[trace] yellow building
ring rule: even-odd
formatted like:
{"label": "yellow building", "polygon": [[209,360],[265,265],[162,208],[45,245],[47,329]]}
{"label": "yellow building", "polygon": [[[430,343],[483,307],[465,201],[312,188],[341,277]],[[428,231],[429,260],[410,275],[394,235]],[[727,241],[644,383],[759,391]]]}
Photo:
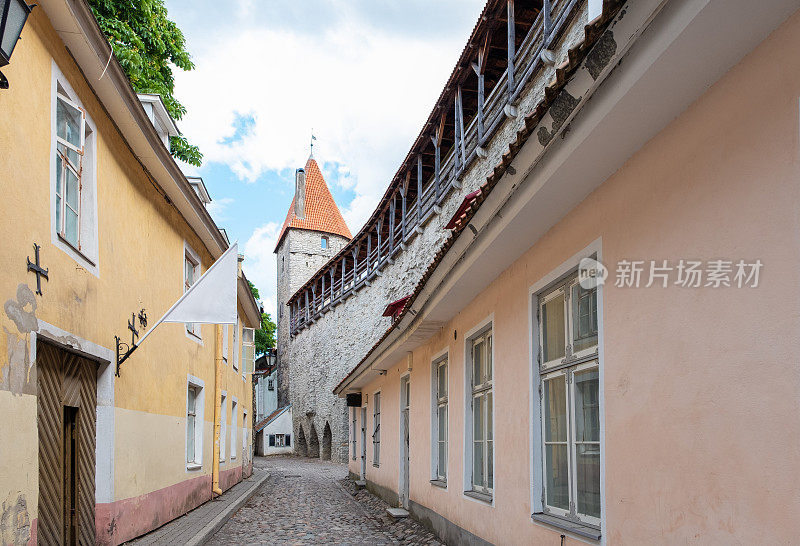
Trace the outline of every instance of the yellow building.
{"label": "yellow building", "polygon": [[[253,328],[259,326],[259,311],[242,274],[238,281],[238,324],[229,326],[162,324],[124,364],[116,376],[116,337],[131,344],[130,324],[142,335],[182,294],[230,245],[205,209],[202,181],[186,179],[164,145],[176,129],[157,96],[136,96],[84,0],[43,0],[31,14],[5,73],[11,89],[0,91],[0,205],[4,229],[0,252],[4,273],[0,279],[0,416],[0,503],[0,543],[90,543],[117,544],[151,530],[212,498],[215,392],[220,392],[219,484],[224,491],[252,471],[251,445]],[[216,348],[223,354],[221,380],[216,378]],[[36,264],[48,272],[46,278],[35,271]]]}

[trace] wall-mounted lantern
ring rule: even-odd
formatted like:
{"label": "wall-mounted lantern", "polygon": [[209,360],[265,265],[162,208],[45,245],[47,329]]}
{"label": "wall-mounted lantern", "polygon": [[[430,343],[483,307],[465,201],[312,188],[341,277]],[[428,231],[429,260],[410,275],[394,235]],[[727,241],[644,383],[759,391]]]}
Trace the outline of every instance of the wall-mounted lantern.
{"label": "wall-mounted lantern", "polygon": [[[29,6],[24,0],[0,0],[0,67],[8,65],[15,46],[19,38],[25,23],[31,11],[33,6]],[[0,71],[0,89],[8,89],[9,85],[8,81],[4,75]]]}

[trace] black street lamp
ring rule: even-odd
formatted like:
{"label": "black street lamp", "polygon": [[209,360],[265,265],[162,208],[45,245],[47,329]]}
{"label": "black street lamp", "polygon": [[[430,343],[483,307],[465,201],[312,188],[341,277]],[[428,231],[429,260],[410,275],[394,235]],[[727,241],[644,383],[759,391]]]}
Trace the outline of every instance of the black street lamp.
{"label": "black street lamp", "polygon": [[[0,0],[0,67],[9,64],[14,48],[33,6],[29,6],[24,0]],[[0,89],[8,89],[9,85],[8,81],[4,75],[0,71]]]}

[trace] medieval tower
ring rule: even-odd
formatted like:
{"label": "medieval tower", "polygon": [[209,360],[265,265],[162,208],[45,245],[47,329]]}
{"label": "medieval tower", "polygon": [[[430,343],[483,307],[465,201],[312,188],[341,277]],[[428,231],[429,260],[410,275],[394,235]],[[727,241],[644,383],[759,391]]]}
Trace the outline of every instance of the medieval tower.
{"label": "medieval tower", "polygon": [[342,249],[351,238],[351,234],[330,192],[317,163],[311,156],[303,169],[297,169],[295,175],[295,194],[279,236],[275,251],[277,258],[277,301],[278,407],[292,404],[295,452],[305,455],[341,460],[339,445],[347,440],[347,413],[343,402],[331,392],[339,378],[338,370],[331,369],[329,364],[320,362],[317,366],[298,368],[292,358],[292,339],[290,335],[290,311],[286,304],[290,297],[315,273]]}

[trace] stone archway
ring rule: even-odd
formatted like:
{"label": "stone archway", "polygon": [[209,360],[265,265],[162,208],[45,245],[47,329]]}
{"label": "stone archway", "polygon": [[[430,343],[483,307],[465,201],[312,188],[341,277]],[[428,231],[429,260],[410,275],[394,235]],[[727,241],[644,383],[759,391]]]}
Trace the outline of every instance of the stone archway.
{"label": "stone archway", "polygon": [[318,436],[313,422],[311,425],[308,442],[308,457],[315,458],[319,458],[320,454],[320,446]]}
{"label": "stone archway", "polygon": [[306,457],[308,453],[306,438],[304,433],[302,425],[299,425],[299,430],[296,441],[296,451],[299,456]]}
{"label": "stone archway", "polygon": [[331,450],[332,436],[331,429],[327,421],[324,428],[323,436],[321,454],[321,458],[325,460],[331,460]]}

